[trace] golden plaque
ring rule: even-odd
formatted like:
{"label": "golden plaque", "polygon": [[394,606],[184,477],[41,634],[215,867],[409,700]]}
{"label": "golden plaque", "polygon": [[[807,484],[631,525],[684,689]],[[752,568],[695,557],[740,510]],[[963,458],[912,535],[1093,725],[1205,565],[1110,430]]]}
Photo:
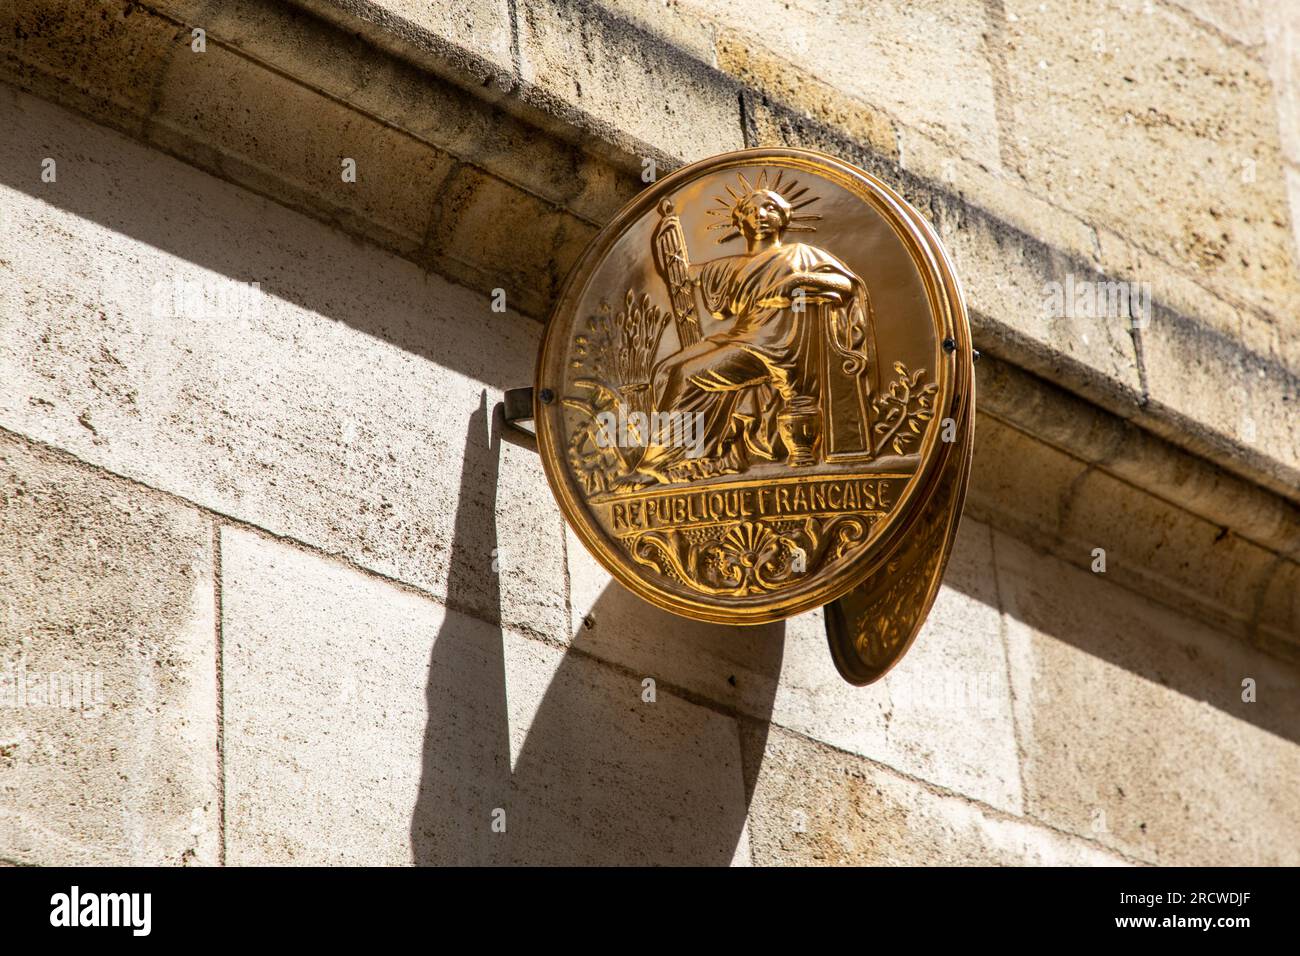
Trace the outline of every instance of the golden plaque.
{"label": "golden plaque", "polygon": [[973,354],[963,298],[949,261],[930,225],[888,186],[861,169],[812,151],[776,147],[723,154],[686,167],[646,188],[601,231],[572,270],[549,319],[539,355],[533,413],[545,472],[565,518],[588,549],[623,585],[657,606],[687,617],[718,623],[759,625],[828,604],[827,629],[835,664],[849,681],[864,684],[881,676],[908,648],[935,597],[959,518],[969,469],[973,428]]}

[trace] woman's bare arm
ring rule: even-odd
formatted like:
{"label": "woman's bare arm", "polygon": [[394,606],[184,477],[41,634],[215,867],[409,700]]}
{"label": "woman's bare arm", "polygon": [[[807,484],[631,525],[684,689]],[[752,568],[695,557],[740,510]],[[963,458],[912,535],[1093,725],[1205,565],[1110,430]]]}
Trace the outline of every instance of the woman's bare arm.
{"label": "woman's bare arm", "polygon": [[852,280],[840,274],[831,272],[801,272],[791,275],[786,281],[787,289],[792,290],[796,288],[803,287],[842,293],[848,293],[852,291]]}

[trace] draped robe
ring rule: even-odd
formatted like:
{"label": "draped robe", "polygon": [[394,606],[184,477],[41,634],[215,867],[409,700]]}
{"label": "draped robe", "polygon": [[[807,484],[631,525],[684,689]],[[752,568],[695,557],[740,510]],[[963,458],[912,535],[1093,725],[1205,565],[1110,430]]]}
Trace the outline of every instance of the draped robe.
{"label": "draped robe", "polygon": [[[849,360],[858,375],[869,359],[860,349],[869,345],[863,314],[867,293],[861,280],[837,258],[814,246],[794,243],[769,247],[758,252],[718,258],[695,267],[704,304],[713,317],[733,324],[667,357],[653,371],[653,407],[657,410],[702,414],[703,418],[702,458],[718,459],[736,450],[730,447],[739,442],[747,454],[770,460],[775,458],[776,417],[783,410],[815,411],[821,396],[819,337],[837,334],[821,325],[820,317],[830,320],[847,340],[840,354],[857,356]],[[803,273],[827,273],[848,280],[851,291],[831,300],[830,308],[813,308],[817,290],[808,290],[802,309],[796,308],[787,280]],[[654,446],[642,458],[641,469],[660,473],[687,460],[685,447]]]}

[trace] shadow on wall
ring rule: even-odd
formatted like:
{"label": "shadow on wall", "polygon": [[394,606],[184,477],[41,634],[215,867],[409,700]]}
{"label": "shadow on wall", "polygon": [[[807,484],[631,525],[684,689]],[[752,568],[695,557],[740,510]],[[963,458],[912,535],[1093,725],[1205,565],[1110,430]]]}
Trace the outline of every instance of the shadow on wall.
{"label": "shadow on wall", "polygon": [[[513,647],[537,643],[511,638],[498,624],[487,629],[450,614],[434,640],[430,666],[421,782],[411,824],[411,847],[416,864],[729,864],[738,853],[757,765],[741,765],[738,735],[730,717],[663,695],[655,705],[642,702],[640,678],[591,662],[584,628],[579,627],[544,690],[519,685],[547,669],[531,667],[514,676],[507,699],[507,659]],[[500,408],[490,411],[485,398],[469,423],[450,565],[448,606],[483,608],[483,582],[490,581],[488,605],[499,621],[500,587],[491,561],[496,543],[496,484],[501,439],[529,442],[505,427]],[[678,640],[735,641],[738,629],[696,624],[655,609],[612,582],[590,613],[598,621],[627,615],[620,606],[632,602],[644,627],[670,630]],[[774,688],[780,671],[784,627],[779,624],[758,629],[761,660],[752,666]],[[511,766],[510,705],[536,691],[541,699],[522,739]],[[493,832],[493,811],[505,813],[505,833]],[[765,727],[771,700],[765,711],[755,727]],[[542,646],[541,654],[560,653]]]}
{"label": "shadow on wall", "polygon": [[[566,651],[511,636],[499,626],[450,615],[435,639],[430,664],[421,783],[411,825],[411,849],[417,864],[727,864],[736,857],[762,756],[773,700],[769,697],[742,729],[759,739],[746,742],[743,767],[737,747],[709,749],[708,742],[737,731],[730,716],[678,700],[679,720],[663,724],[670,694],[652,708],[639,700],[639,675],[591,663],[600,646],[579,624]],[[1000,603],[1004,612],[1050,637],[1294,740],[1298,732],[1286,709],[1234,707],[1234,682],[1224,682],[1219,668],[1206,666],[1219,651],[1233,658],[1254,652],[1203,627],[1204,658],[1179,633],[1133,633],[1132,624],[1154,613],[1178,623],[1174,612],[1116,592],[1116,585],[1034,555],[1027,545],[1008,543],[1021,557],[996,556],[1002,566],[1002,596],[987,592],[993,569],[948,574],[945,584],[982,601]],[[448,604],[499,618],[501,597],[491,558],[497,540],[496,487],[502,439],[519,441],[483,400],[469,423],[450,565]],[[774,689],[781,670],[784,627],[763,628],[759,641],[750,629],[700,625],[657,610],[611,582],[591,612],[596,621],[633,619],[646,634],[659,629],[678,641],[746,648],[746,667]],[[560,660],[553,670],[536,666],[509,668],[529,644]],[[1113,688],[1099,684],[1091,701],[1098,720],[1113,719]],[[492,812],[498,808],[505,813],[506,833],[492,832]],[[1059,594],[1077,592],[1083,601],[1061,601]],[[491,582],[485,613],[483,582]],[[541,699],[534,710],[519,701]]]}
{"label": "shadow on wall", "polygon": [[[88,125],[75,113],[0,85],[0,125],[16,124],[0,152],[0,184],[30,195],[80,217],[239,283],[258,282],[260,293],[339,322],[414,355],[500,388],[519,384],[502,366],[463,348],[448,348],[446,332],[430,335],[430,325],[449,321],[437,300],[442,283],[420,281],[426,270],[375,245],[333,230],[327,243],[319,241],[327,226],[272,199],[216,177],[107,128]],[[61,157],[56,185],[40,182],[39,159],[49,155]],[[365,295],[347,295],[347,287],[364,289]]]}
{"label": "shadow on wall", "polygon": [[[1081,551],[1083,567],[1071,565],[1061,555],[994,529],[993,562],[995,573],[993,588],[979,579],[948,572],[943,585],[997,606],[1005,622],[1013,622],[1023,642],[1025,673],[1033,676],[1037,706],[1048,707],[1055,681],[1075,681],[1084,672],[1097,684],[1073,687],[1056,704],[1065,708],[1067,701],[1087,701],[1089,715],[1100,724],[1123,726],[1116,709],[1131,706],[1132,700],[1117,691],[1121,685],[1131,694],[1135,684],[1111,685],[1102,678],[1103,671],[1086,667],[1067,676],[1059,669],[1066,658],[1051,650],[1055,641],[1286,740],[1300,743],[1300,713],[1295,699],[1296,670],[1243,640],[1158,599],[1141,587],[1141,577],[1129,573],[1130,557],[1118,549],[1108,549],[1106,573],[1089,571],[1091,552]],[[1096,542],[1124,539],[1101,523],[1092,531]],[[1244,678],[1253,680],[1257,699],[1247,704],[1242,698]],[[976,451],[972,484],[980,483],[981,455]],[[1117,510],[1110,518],[1115,522],[1133,520],[1129,512]],[[1233,573],[1225,558],[1222,574]],[[989,468],[995,475],[1001,464]],[[1036,642],[1025,635],[1038,634]]]}

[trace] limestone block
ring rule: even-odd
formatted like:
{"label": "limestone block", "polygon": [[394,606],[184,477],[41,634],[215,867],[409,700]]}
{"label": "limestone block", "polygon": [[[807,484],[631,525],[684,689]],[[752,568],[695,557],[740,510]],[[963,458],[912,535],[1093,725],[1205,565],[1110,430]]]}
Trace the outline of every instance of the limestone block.
{"label": "limestone block", "polygon": [[748,860],[738,733],[733,719],[659,689],[648,703],[639,678],[444,608],[437,602],[312,553],[229,527],[222,532],[225,726],[229,857],[233,863],[546,863],[728,863]]}
{"label": "limestone block", "polygon": [[[1167,865],[1273,865],[1295,863],[1300,844],[1300,808],[1292,782],[1300,775],[1300,697],[1296,672],[1257,651],[1087,571],[1073,569],[999,533],[995,541],[1023,766],[1026,813],[1052,826],[1088,837],[1136,858]],[[1243,701],[1243,681],[1254,681],[1255,702]]]}
{"label": "limestone block", "polygon": [[184,503],[84,466],[0,432],[0,750],[0,859],[45,866],[216,864],[219,853],[215,625],[211,519]]}
{"label": "limestone block", "polygon": [[[1160,3],[1134,5],[1118,2],[1012,0],[1007,5],[1006,57],[1015,129],[1030,142],[1022,169],[1025,178],[1063,207],[1092,222],[1111,224],[1136,246],[1151,249],[1173,267],[1196,275],[1225,294],[1281,314],[1293,312],[1300,290],[1287,220],[1277,119],[1267,67],[1241,47],[1186,11]],[[1114,222],[1120,210],[1124,225]]]}
{"label": "limestone block", "polygon": [[1029,820],[1007,816],[956,795],[939,791],[863,759],[837,751],[775,727],[765,740],[746,727],[746,760],[762,760],[751,805],[749,827],[755,865],[882,865],[925,866],[1002,865],[1121,865],[1126,861],[1100,847]]}

